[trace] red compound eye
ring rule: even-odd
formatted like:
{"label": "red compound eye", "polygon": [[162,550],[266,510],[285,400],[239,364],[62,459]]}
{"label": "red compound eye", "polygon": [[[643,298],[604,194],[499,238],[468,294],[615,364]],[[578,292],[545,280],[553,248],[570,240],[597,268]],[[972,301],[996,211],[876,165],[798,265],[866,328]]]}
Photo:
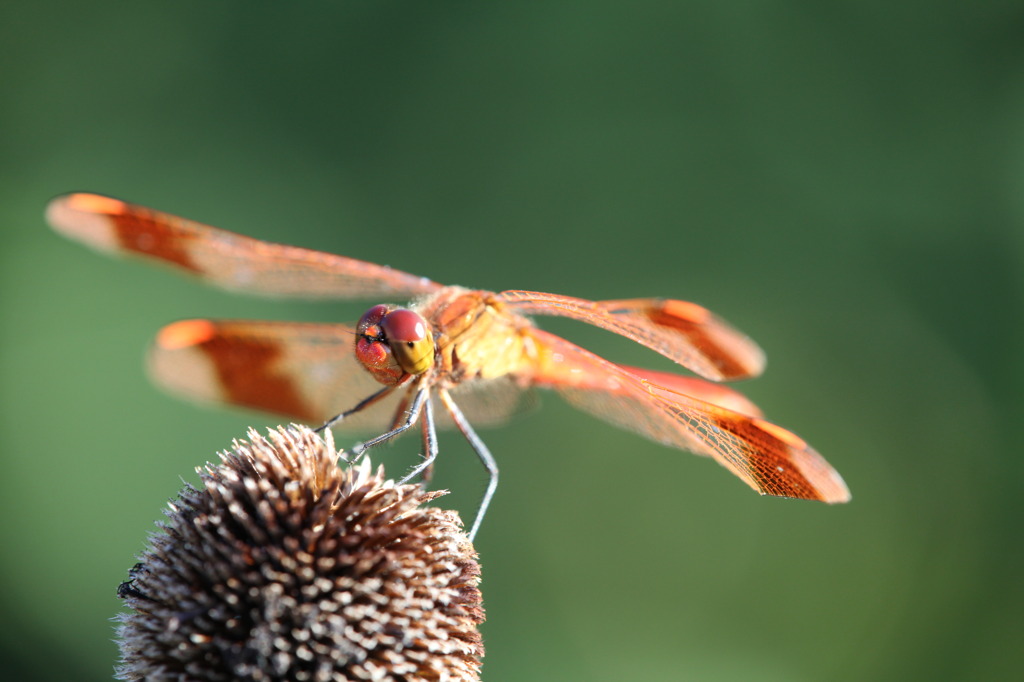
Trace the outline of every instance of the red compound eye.
{"label": "red compound eye", "polygon": [[393,344],[397,342],[415,342],[424,340],[429,336],[426,323],[422,316],[412,311],[405,309],[397,309],[385,315],[380,323],[381,328],[387,340]]}
{"label": "red compound eye", "polygon": [[381,321],[387,316],[391,306],[377,305],[368,310],[357,323],[356,334],[355,355],[364,367],[380,382],[386,384],[396,384],[405,372],[391,351],[381,327]]}
{"label": "red compound eye", "polygon": [[429,327],[422,315],[406,309],[397,309],[386,314],[380,322],[384,338],[397,362],[404,371],[410,374],[422,374],[433,366],[435,349]]}
{"label": "red compound eye", "polygon": [[368,335],[374,337],[378,336],[379,330],[377,329],[370,330],[371,327],[379,327],[381,321],[388,313],[390,309],[387,305],[380,304],[372,307],[361,317],[357,325],[357,334],[362,335]]}

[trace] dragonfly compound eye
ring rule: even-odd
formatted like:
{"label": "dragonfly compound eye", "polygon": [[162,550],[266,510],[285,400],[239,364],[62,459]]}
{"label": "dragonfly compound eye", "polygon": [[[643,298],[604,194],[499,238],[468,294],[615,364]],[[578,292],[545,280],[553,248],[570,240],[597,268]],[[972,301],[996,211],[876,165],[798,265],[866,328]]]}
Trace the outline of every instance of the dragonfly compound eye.
{"label": "dragonfly compound eye", "polygon": [[381,327],[381,322],[392,308],[386,305],[376,305],[369,309],[360,319],[356,327],[355,355],[361,364],[380,382],[386,384],[397,384],[406,372],[399,364],[386,341],[384,332]]}
{"label": "dragonfly compound eye", "polygon": [[382,319],[388,314],[391,309],[388,305],[381,304],[374,306],[364,313],[357,324],[356,331],[359,336],[367,336],[373,339],[377,339],[381,334],[380,324]]}
{"label": "dragonfly compound eye", "polygon": [[408,309],[396,309],[384,315],[380,322],[380,327],[388,345],[402,369],[409,374],[422,374],[434,365],[434,345],[429,326],[421,315]]}

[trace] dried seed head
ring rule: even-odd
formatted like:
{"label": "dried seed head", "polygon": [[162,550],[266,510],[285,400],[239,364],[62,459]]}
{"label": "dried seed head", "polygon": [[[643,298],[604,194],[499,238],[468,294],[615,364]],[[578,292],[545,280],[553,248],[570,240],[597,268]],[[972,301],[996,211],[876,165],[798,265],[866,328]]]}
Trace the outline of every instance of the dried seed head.
{"label": "dried seed head", "polygon": [[418,485],[397,485],[385,479],[381,468],[373,472],[368,461],[341,470],[332,441],[325,442],[309,429],[295,426],[271,431],[266,439],[250,429],[248,442],[235,441],[231,452],[220,453],[221,463],[200,469],[203,488],[187,486],[166,512],[168,518],[117,592],[134,612],[119,616],[120,680],[477,680],[484,646],[476,628],[483,620],[476,555],[455,512],[419,506],[442,493],[427,493]]}

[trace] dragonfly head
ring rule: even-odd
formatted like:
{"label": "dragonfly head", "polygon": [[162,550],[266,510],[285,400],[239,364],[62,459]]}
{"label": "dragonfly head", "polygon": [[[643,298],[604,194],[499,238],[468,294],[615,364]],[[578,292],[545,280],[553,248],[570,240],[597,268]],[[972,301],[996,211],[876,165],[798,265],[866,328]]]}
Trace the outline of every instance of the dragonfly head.
{"label": "dragonfly head", "polygon": [[360,362],[383,384],[397,384],[405,374],[417,375],[428,371],[434,364],[434,342],[429,326],[422,316],[411,310],[383,305],[376,305],[368,310],[357,324],[356,355]]}

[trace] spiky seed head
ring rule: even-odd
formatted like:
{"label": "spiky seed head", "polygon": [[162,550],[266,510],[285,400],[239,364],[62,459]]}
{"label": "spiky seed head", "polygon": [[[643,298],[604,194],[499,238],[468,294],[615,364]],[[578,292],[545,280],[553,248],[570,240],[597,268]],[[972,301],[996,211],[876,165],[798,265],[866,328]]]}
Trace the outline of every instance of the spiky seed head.
{"label": "spiky seed head", "polygon": [[231,450],[220,453],[220,463],[199,468],[201,487],[186,486],[166,512],[167,518],[117,592],[132,611],[119,617],[120,680],[313,680],[477,680],[484,650],[477,626],[484,621],[477,558],[455,512],[421,505],[444,493],[424,491],[420,485],[397,485],[367,461],[340,469],[331,437],[325,441],[308,428],[293,426],[270,430],[266,439],[250,429],[247,441],[235,441]]}

